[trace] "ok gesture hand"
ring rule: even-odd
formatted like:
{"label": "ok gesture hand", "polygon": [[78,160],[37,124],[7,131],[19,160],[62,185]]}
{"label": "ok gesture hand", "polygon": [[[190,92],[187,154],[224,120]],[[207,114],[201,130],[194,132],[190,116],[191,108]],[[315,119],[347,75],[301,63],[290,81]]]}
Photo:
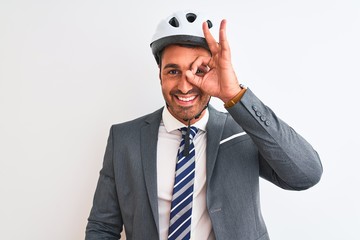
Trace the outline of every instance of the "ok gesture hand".
{"label": "ok gesture hand", "polygon": [[[186,71],[186,75],[190,82],[209,95],[219,98],[224,102],[226,102],[233,98],[241,90],[231,62],[231,54],[229,45],[226,34],[226,20],[222,20],[220,25],[219,36],[219,43],[214,39],[209,30],[207,23],[205,21],[202,26],[205,38],[211,51],[211,57],[200,56],[191,64],[191,70]],[[203,75],[197,75],[196,73],[200,69],[206,73]]]}

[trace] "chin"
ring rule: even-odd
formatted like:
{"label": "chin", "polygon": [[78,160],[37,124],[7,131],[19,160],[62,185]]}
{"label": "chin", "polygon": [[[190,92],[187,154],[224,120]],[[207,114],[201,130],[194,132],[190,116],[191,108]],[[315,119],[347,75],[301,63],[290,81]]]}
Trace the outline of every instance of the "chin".
{"label": "chin", "polygon": [[184,113],[184,111],[180,112],[178,112],[177,117],[179,119],[184,120],[182,121],[187,121],[192,119],[197,115],[198,115],[201,110],[197,110],[199,111],[193,111]]}

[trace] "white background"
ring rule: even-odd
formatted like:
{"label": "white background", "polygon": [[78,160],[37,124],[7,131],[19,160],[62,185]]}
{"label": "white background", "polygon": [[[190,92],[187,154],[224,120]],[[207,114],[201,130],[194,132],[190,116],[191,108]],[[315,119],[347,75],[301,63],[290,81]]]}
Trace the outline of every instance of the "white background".
{"label": "white background", "polygon": [[[358,229],[360,225],[359,168],[359,127],[360,123],[358,85],[360,78],[360,2],[356,0],[313,0],[291,1],[281,0],[199,1],[187,0],[177,1],[63,0],[0,0],[0,239],[61,240],[83,239],[110,126],[156,110],[163,105],[156,64],[151,54],[149,43],[158,21],[178,9],[198,8],[228,19],[228,32],[234,64],[239,80],[248,86],[284,120],[308,140],[320,154],[324,167],[323,178],[319,184],[307,191],[301,192],[284,191],[264,181],[261,182],[262,209],[272,239],[279,240],[358,239]],[[221,109],[221,103],[213,101],[214,105]]]}

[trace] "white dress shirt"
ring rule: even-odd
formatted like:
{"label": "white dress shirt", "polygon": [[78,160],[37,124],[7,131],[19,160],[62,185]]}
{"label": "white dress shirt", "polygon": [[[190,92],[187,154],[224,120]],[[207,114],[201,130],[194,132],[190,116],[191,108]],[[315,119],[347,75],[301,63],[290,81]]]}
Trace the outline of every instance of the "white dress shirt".
{"label": "white dress shirt", "polygon": [[[181,133],[178,129],[186,126],[171,115],[171,114],[165,106],[162,115],[162,120],[159,128],[157,150],[157,184],[158,196],[159,218],[159,223],[160,239],[163,240],[167,239],[171,205],[178,149],[182,138]],[[191,228],[191,239],[206,239],[210,240],[215,239],[210,218],[206,206],[206,126],[209,116],[207,108],[203,117],[192,126],[200,128],[193,141],[195,148],[195,173]]]}

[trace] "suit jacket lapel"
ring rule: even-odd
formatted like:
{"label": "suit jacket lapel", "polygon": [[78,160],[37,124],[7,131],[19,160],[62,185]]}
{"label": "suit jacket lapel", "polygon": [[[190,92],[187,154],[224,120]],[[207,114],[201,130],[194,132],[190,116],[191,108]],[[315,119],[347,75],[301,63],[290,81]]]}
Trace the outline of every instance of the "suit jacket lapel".
{"label": "suit jacket lapel", "polygon": [[160,125],[162,109],[161,109],[150,115],[145,121],[146,123],[141,129],[141,154],[143,170],[147,192],[155,223],[158,231],[159,231],[159,220],[158,207],[157,184],[157,168],[156,164],[157,162],[156,157],[158,133],[159,125]]}
{"label": "suit jacket lapel", "polygon": [[209,183],[211,178],[217,157],[219,147],[223,131],[224,126],[226,119],[226,115],[219,112],[214,109],[213,107],[209,106],[209,114],[210,114],[206,129],[207,131],[207,140],[206,157],[207,155],[206,165],[207,183]]}

